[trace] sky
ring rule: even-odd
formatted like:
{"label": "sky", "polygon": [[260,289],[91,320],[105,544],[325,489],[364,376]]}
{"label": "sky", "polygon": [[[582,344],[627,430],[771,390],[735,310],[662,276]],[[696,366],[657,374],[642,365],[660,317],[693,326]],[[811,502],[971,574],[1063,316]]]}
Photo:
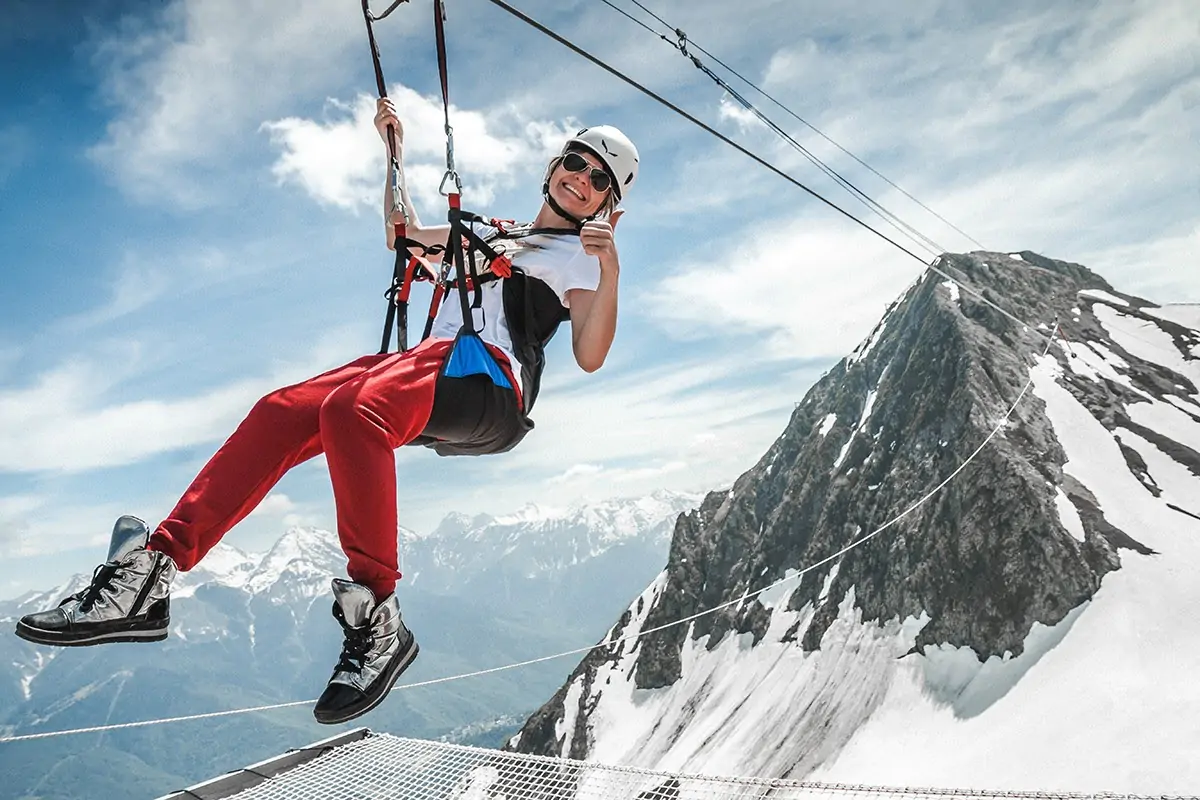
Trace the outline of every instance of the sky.
{"label": "sky", "polygon": [[[156,523],[262,394],[377,350],[392,266],[380,213],[385,154],[371,123],[376,91],[360,5],[348,0],[175,0],[164,4],[11,0],[0,8],[0,321],[0,598],[55,584],[102,561],[112,521],[127,512]],[[811,151],[937,245],[934,251],[903,238],[758,122],[667,42],[599,0],[522,0],[520,8],[930,261],[935,251],[1028,250],[1085,264],[1123,291],[1162,303],[1200,301],[1200,68],[1200,8],[1190,0],[1013,2],[996,8],[938,0],[839,2],[835,0],[643,3],[696,45],[760,87],[821,133],[739,84],[738,89]],[[868,334],[885,309],[924,269],[915,259],[488,1],[449,0],[450,112],[466,206],[494,217],[531,219],[538,210],[543,166],[567,134],[587,124],[617,124],[639,145],[642,169],[616,233],[622,263],[619,333],[604,369],[587,375],[573,363],[566,334],[552,344],[532,434],[513,453],[476,459],[444,458],[413,448],[398,453],[400,525],[424,533],[450,512],[506,514],[529,503],[552,508],[663,489],[699,491],[726,487],[766,450],[810,385]],[[429,2],[413,0],[376,26],[388,88],[405,122],[407,178],[424,221],[443,219],[444,138]],[[260,551],[293,524],[333,529],[334,507],[325,462],[319,457],[291,471],[225,542]],[[663,28],[628,0],[610,2],[658,32]]]}

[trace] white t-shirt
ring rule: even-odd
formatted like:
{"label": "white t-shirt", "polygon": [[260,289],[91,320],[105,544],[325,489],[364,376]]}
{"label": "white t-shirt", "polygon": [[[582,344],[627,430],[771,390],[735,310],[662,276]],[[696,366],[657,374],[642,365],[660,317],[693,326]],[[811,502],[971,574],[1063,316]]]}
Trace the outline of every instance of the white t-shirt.
{"label": "white t-shirt", "polygon": [[[570,307],[566,292],[577,288],[595,290],[599,285],[600,271],[598,258],[585,253],[578,236],[537,234],[516,239],[498,239],[489,243],[493,248],[509,255],[513,264],[530,276],[542,280],[553,290],[564,307]],[[474,326],[482,340],[499,348],[508,358],[515,375],[520,379],[520,365],[513,352],[513,345],[503,306],[503,279],[482,284],[482,307],[472,309]],[[438,312],[431,330],[431,337],[453,339],[462,325],[461,303],[456,289],[448,292]],[[496,230],[491,226],[475,223],[471,225],[475,233],[485,238]],[[474,295],[472,291],[469,296],[473,303]]]}

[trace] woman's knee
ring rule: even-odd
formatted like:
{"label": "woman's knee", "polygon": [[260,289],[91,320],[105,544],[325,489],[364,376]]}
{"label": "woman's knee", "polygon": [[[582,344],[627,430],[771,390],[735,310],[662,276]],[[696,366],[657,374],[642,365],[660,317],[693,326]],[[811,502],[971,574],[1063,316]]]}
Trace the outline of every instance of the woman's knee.
{"label": "woman's knee", "polygon": [[361,403],[360,392],[357,387],[348,385],[331,392],[322,403],[319,412],[319,420],[322,433],[343,428],[348,426],[355,427],[360,426],[368,417]]}
{"label": "woman's knee", "polygon": [[273,426],[286,424],[301,412],[288,388],[281,388],[268,393],[258,400],[247,415],[247,420],[252,420],[257,423]]}

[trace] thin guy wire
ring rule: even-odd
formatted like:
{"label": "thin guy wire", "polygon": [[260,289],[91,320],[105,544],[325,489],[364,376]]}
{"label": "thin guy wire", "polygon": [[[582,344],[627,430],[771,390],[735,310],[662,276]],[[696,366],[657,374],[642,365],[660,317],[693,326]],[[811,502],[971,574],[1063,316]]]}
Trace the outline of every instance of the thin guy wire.
{"label": "thin guy wire", "polygon": [[676,29],[681,42],[673,42],[632,16],[609,0],[600,0],[606,5],[636,23],[667,43],[690,61],[744,108],[751,113],[766,127],[784,140],[824,174],[846,190],[857,200],[918,246],[924,249],[935,257],[948,250],[875,200],[853,183],[827,164],[793,137],[686,49],[686,43],[690,42],[682,31]]}
{"label": "thin guy wire", "polygon": [[[819,129],[797,114],[781,102],[694,41],[687,39],[695,48],[709,57],[723,68],[840,150],[881,179],[903,194],[922,208],[983,250],[988,250],[985,246],[954,224],[922,202]],[[630,0],[637,6],[664,26],[678,33],[683,33],[680,29],[673,26],[638,0]],[[649,30],[654,31],[644,24],[637,21]],[[655,34],[668,41],[665,36]]]}

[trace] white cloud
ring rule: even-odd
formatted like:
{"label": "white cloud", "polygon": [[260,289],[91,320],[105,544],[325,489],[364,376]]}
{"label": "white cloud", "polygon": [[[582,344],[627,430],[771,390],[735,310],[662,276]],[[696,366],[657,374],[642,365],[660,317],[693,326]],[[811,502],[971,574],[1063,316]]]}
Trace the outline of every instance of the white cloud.
{"label": "white cloud", "polygon": [[[67,503],[51,495],[21,495],[0,498],[0,556],[13,559],[32,556],[44,556],[85,546],[96,548],[96,563],[100,562],[110,539],[110,529],[95,524],[97,519],[112,521],[125,512],[112,504],[97,506],[83,506]],[[56,576],[55,580],[65,579],[65,575]]]}
{"label": "white cloud", "polygon": [[607,491],[619,491],[618,487],[622,484],[633,484],[638,490],[650,483],[657,486],[659,481],[673,473],[680,473],[688,468],[687,462],[682,460],[655,460],[644,466],[633,467],[590,464],[576,464],[562,473],[549,479],[550,484],[572,484],[580,490],[586,492],[592,492],[601,473]]}
{"label": "white cloud", "polygon": [[[920,13],[852,28],[823,16],[819,31],[774,53],[765,69],[767,89],[804,113],[815,95],[826,104],[816,122],[987,247],[999,250],[1030,249],[1090,265],[1122,288],[1170,301],[1200,293],[1200,271],[1180,268],[1200,261],[1194,213],[1180,225],[1178,202],[1194,194],[1200,163],[1191,157],[1200,128],[1200,116],[1189,112],[1200,100],[1200,79],[1193,62],[1194,37],[1180,32],[1200,23],[1194,4],[1167,1],[1152,8],[1106,2],[1084,15],[1055,8],[996,21],[958,14],[931,28]],[[724,221],[717,249],[698,243],[668,266],[668,276],[643,296],[647,315],[663,321],[670,335],[707,337],[713,327],[762,335],[771,353],[836,357],[864,333],[920,266],[862,229],[847,225],[775,177],[724,148],[690,156],[667,202]],[[796,137],[900,217],[952,251],[977,247],[812,132]],[[928,251],[904,237],[805,165],[797,153],[748,127],[743,131],[754,148],[830,199],[921,257]],[[730,226],[729,208],[742,204],[767,212]],[[763,108],[781,122],[788,117],[764,101]],[[721,114],[740,122],[724,103]],[[887,35],[888,21],[903,35]]]}
{"label": "white cloud", "polygon": [[[664,365],[621,369],[580,376],[566,364],[553,361],[534,415],[538,427],[519,448],[506,455],[495,476],[515,496],[543,502],[568,503],[583,495],[599,497],[629,492],[631,482],[646,490],[659,487],[695,491],[729,483],[760,456],[780,432],[794,406],[820,372],[819,368],[787,374],[767,369],[754,381],[746,375],[746,355],[738,353],[697,358]],[[561,473],[563,464],[576,465]]]}
{"label": "white cloud", "polygon": [[[872,328],[890,302],[923,270],[919,263],[897,253],[884,243],[846,225],[840,229],[814,224],[810,217],[784,221],[761,221],[728,237],[731,243],[702,261],[683,262],[646,295],[645,303],[655,305],[655,317],[666,333],[677,336],[711,337],[714,328],[761,336],[763,350],[754,358],[835,358],[845,353]],[[671,303],[659,303],[656,298],[671,297]]]}
{"label": "white cloud", "polygon": [[194,396],[108,402],[105,397],[139,371],[136,345],[125,360],[69,361],[36,377],[28,386],[0,390],[0,418],[6,422],[0,430],[0,472],[31,473],[51,471],[72,472],[138,463],[154,455],[225,438],[258,398],[271,390],[308,377],[330,366],[332,352],[346,353],[334,335],[320,341],[306,358],[276,364],[269,374],[235,379]]}
{"label": "white cloud", "polygon": [[550,481],[554,483],[564,483],[583,478],[589,478],[604,470],[602,465],[584,463],[573,465],[562,473],[551,478]]}
{"label": "white cloud", "polygon": [[[322,527],[326,525],[330,515],[327,510],[321,511],[308,510],[307,504],[298,502],[288,495],[279,491],[271,491],[249,515],[261,528],[264,523],[268,526],[269,536],[276,536],[283,530],[295,527]],[[271,521],[278,521],[274,526]]]}
{"label": "white cloud", "polygon": [[[356,47],[366,56],[366,36],[360,12],[338,0],[299,0],[282,5],[272,0],[176,0],[155,15],[126,18],[121,28],[95,43],[95,58],[108,98],[118,112],[92,153],[132,195],[145,199],[165,198],[189,206],[204,205],[215,186],[201,182],[201,167],[228,166],[231,158],[252,146],[257,124],[301,98],[321,95],[342,83],[362,61],[351,56]],[[412,14],[389,18],[388,36],[403,32],[418,24]]]}
{"label": "white cloud", "polygon": [[[102,326],[140,310],[163,297],[173,287],[171,283],[178,282],[178,274],[169,276],[167,271],[157,264],[146,263],[127,252],[124,264],[109,285],[111,294],[101,306],[85,311],[63,321],[64,331],[74,331]],[[176,273],[191,259],[173,263]]]}
{"label": "white cloud", "polygon": [[275,516],[282,517],[294,513],[297,507],[296,503],[286,494],[279,492],[270,492],[251,513],[260,516]]}
{"label": "white cloud", "polygon": [[[264,124],[276,148],[282,151],[272,169],[278,180],[297,184],[319,202],[346,208],[380,208],[385,171],[385,150],[374,127],[375,99],[361,94],[351,103],[329,100],[324,121],[291,117]],[[525,118],[515,106],[484,112],[451,107],[451,122],[454,130],[455,167],[464,182],[464,200],[477,206],[490,204],[498,190],[512,186],[518,177],[539,171],[573,130],[570,124]],[[440,208],[446,201],[437,193],[446,170],[443,112],[440,98],[423,96],[408,87],[396,85],[389,89],[403,127],[405,177],[414,196],[425,208]]]}
{"label": "white cloud", "polygon": [[718,108],[719,119],[735,122],[743,130],[755,127],[762,127],[763,123],[753,112],[733,99],[727,93],[721,96]]}

